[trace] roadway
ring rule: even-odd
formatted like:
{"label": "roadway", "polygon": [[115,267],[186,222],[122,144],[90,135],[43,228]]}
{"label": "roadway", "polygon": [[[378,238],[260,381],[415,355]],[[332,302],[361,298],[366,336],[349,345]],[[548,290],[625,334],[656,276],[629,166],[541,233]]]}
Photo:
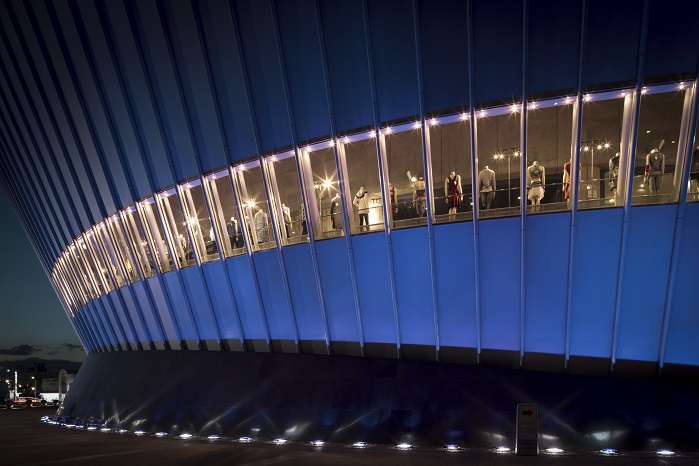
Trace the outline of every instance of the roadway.
{"label": "roadway", "polygon": [[397,466],[418,465],[450,465],[461,464],[490,466],[509,465],[598,465],[628,466],[635,465],[669,465],[686,466],[699,464],[699,456],[687,457],[659,458],[649,454],[625,455],[610,457],[588,454],[557,456],[519,457],[513,454],[497,454],[487,450],[464,450],[454,453],[436,450],[428,451],[400,451],[394,448],[371,446],[365,449],[357,449],[344,446],[326,446],[317,448],[304,444],[275,445],[268,443],[243,443],[221,439],[213,442],[203,439],[158,438],[154,437],[71,429],[63,426],[52,425],[39,421],[42,416],[55,414],[55,408],[43,407],[0,409],[0,464],[4,466],[19,465],[26,466],[64,464],[91,465],[154,465],[234,465],[255,466],[278,465],[393,465]]}

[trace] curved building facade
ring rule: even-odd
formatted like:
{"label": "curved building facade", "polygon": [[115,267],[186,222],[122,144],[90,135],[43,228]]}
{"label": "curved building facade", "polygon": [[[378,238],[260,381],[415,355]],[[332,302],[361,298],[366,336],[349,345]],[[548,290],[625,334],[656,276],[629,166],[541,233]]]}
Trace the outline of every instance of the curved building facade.
{"label": "curved building facade", "polygon": [[699,7],[692,1],[505,0],[489,1],[217,1],[3,1],[0,5],[0,178],[87,354],[154,350],[177,362],[177,350],[308,354],[479,365],[603,376],[696,374],[699,363],[696,263],[699,258],[699,187],[696,148],[698,43],[693,22]]}

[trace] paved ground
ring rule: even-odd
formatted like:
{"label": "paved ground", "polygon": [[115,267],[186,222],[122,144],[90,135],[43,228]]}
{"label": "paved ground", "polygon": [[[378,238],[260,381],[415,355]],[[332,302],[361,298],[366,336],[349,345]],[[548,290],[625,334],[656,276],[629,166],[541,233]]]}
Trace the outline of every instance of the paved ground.
{"label": "paved ground", "polygon": [[521,457],[511,454],[504,455],[482,450],[472,450],[453,453],[441,451],[399,451],[394,449],[374,447],[361,450],[338,446],[315,448],[305,445],[242,444],[230,441],[183,440],[176,438],[139,437],[131,434],[104,433],[97,431],[76,430],[40,422],[41,416],[54,414],[55,408],[36,408],[0,409],[0,465],[51,465],[55,464],[100,465],[214,465],[218,464],[254,466],[277,465],[394,465],[398,466],[455,464],[466,465],[606,465],[620,466],[641,465],[699,465],[699,456],[688,458],[660,458],[642,455],[607,457],[589,455]]}

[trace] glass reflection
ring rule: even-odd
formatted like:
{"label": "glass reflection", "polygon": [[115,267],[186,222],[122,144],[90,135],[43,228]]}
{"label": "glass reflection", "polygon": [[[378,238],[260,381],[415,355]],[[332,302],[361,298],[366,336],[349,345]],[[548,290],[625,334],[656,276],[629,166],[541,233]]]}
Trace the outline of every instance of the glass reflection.
{"label": "glass reflection", "polygon": [[213,223],[225,258],[246,253],[242,233],[242,226],[239,222],[239,218],[232,184],[228,170],[222,170],[206,177],[204,183],[204,188],[211,210],[213,217]]}
{"label": "glass reflection", "polygon": [[334,143],[331,141],[316,145],[312,148],[307,148],[302,151],[302,170],[306,175],[307,196],[311,218],[311,223],[314,229],[316,239],[323,239],[344,236],[344,220],[338,180],[338,170],[335,161]]}
{"label": "glass reflection", "polygon": [[[127,237],[130,241],[136,263],[144,278],[148,278],[155,275],[155,270],[149,246],[148,245],[145,232],[143,229],[135,207],[131,206],[120,213],[123,224],[127,233]],[[114,221],[110,220],[110,229],[112,224],[117,225],[115,216]]]}
{"label": "glass reflection", "polygon": [[658,93],[644,89],[641,96],[633,184],[632,205],[667,203],[675,202],[680,181],[675,176],[675,173],[686,90]]}
{"label": "glass reflection", "polygon": [[184,215],[180,206],[179,201],[174,188],[157,194],[156,199],[158,200],[165,234],[176,259],[177,264],[179,268],[190,266],[195,264],[193,249],[187,229]]}
{"label": "glass reflection", "polygon": [[100,270],[96,266],[89,249],[88,244],[82,235],[75,240],[76,247],[71,251],[78,269],[82,275],[82,279],[87,285],[92,300],[105,294],[114,288],[111,280],[103,280],[107,274],[106,269],[104,273]]}
{"label": "glass reflection", "polygon": [[[174,270],[174,266],[170,252],[170,248],[166,241],[165,231],[159,219],[154,198],[149,198],[141,201],[137,204],[144,231],[147,234],[150,245],[150,250],[146,249],[139,249],[144,256],[141,258],[149,262],[154,258],[160,273],[165,273]],[[129,222],[130,230],[138,226],[134,223]],[[150,254],[151,250],[154,253],[155,257],[151,259]]]}
{"label": "glass reflection", "polygon": [[[274,210],[277,223],[277,230],[282,246],[301,243],[308,241],[308,229],[298,173],[296,159],[293,152],[280,153],[265,158],[265,171],[268,176],[268,184],[271,196],[270,204]],[[269,241],[273,243],[274,239],[272,231],[269,231]]]}
{"label": "glass reflection", "polygon": [[70,246],[66,258],[66,262],[74,277],[77,284],[85,290],[86,303],[95,299],[99,296],[94,281],[94,276],[86,266],[83,259],[80,249],[84,246],[84,242],[80,236]]}
{"label": "glass reflection", "polygon": [[83,287],[79,285],[72,269],[70,268],[68,258],[70,252],[66,251],[59,259],[58,266],[62,276],[72,291],[73,296],[75,296],[77,308],[76,312],[85,305],[88,301],[86,293]]}
{"label": "glass reflection", "polygon": [[[424,173],[422,142],[422,131],[420,123],[414,123],[406,130],[386,128],[381,132],[381,143],[388,167],[389,194],[391,206],[392,228],[402,228],[427,224],[426,188]],[[455,202],[460,203],[460,196],[454,198]]]}
{"label": "glass reflection", "polygon": [[108,230],[105,228],[102,234],[106,239],[111,238],[120,258],[123,269],[129,284],[136,282],[140,280],[133,257],[129,248],[126,234],[118,215],[112,215],[107,221],[102,223],[102,225],[107,224]]}
{"label": "glass reflection", "polygon": [[566,195],[569,189],[569,172],[571,153],[572,125],[573,111],[572,99],[559,98],[535,103],[529,102],[527,130],[527,170],[525,174],[525,180],[527,188],[527,213],[534,213],[566,210],[570,207],[566,200]]}
{"label": "glass reflection", "polygon": [[384,230],[383,208],[379,174],[378,158],[376,148],[376,140],[372,137],[366,138],[367,135],[343,137],[338,147],[342,172],[347,174],[348,183],[346,185],[345,199],[352,200],[347,206],[352,208],[352,213],[349,217],[351,234],[358,234]]}
{"label": "glass reflection", "polygon": [[258,161],[234,168],[235,186],[238,190],[238,198],[241,199],[245,228],[244,232],[247,236],[252,252],[274,248],[275,244],[270,220],[268,203],[266,198],[261,169]]}
{"label": "glass reflection", "polygon": [[198,258],[201,263],[209,262],[219,258],[218,250],[215,233],[210,218],[207,208],[200,180],[196,179],[179,186],[178,188],[184,210],[184,215],[186,226],[189,231],[189,237],[192,241]]}
{"label": "glass reflection", "polygon": [[113,290],[112,279],[116,285],[116,289],[127,285],[121,272],[120,265],[121,260],[117,254],[111,241],[107,234],[107,241],[103,240],[102,236],[106,234],[104,221],[86,233],[85,237],[98,271],[99,277],[106,288],[108,292]]}
{"label": "glass reflection", "polygon": [[520,142],[521,105],[517,104],[510,107],[500,107],[477,112],[476,126],[477,130],[478,171],[477,190],[479,194],[479,214],[481,218],[519,215],[520,211],[519,189],[520,185],[520,162],[521,150],[519,146]]}
{"label": "glass reflection", "polygon": [[[457,121],[439,124],[434,119],[428,120],[427,145],[431,158],[434,193],[434,222],[439,223],[472,219],[471,182],[471,149],[470,124],[466,114],[457,116]],[[419,206],[421,197],[422,185],[419,178],[415,184],[416,198]]]}

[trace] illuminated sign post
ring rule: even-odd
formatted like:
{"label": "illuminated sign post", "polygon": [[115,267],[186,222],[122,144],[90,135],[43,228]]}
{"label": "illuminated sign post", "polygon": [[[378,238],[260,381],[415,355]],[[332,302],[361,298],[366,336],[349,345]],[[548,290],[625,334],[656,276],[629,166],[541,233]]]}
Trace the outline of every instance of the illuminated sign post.
{"label": "illuminated sign post", "polygon": [[538,456],[538,408],[536,404],[517,404],[516,440],[515,451],[517,455]]}

